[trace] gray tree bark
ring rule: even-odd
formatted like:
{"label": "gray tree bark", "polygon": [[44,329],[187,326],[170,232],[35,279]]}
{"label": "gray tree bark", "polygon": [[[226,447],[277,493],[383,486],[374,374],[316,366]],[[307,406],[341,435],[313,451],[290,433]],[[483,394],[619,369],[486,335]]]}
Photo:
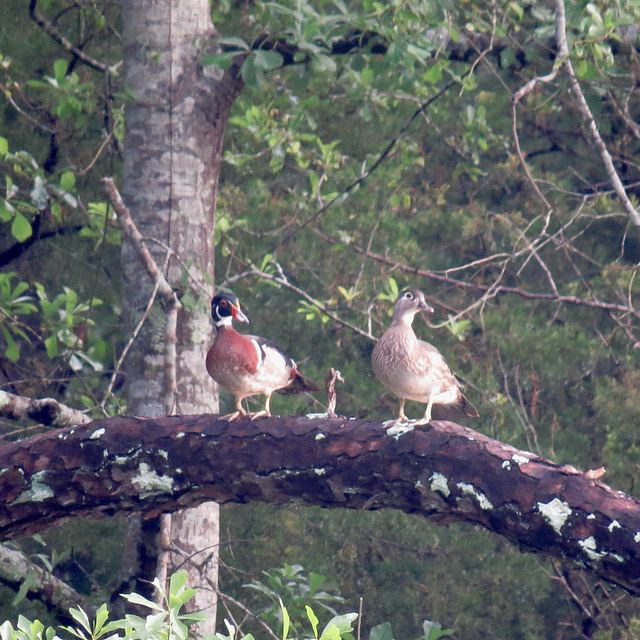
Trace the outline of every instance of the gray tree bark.
{"label": "gray tree bark", "polygon": [[[131,352],[125,368],[128,414],[151,417],[175,413],[191,414],[217,410],[217,389],[204,368],[204,357],[213,337],[208,308],[214,273],[214,234],[216,195],[225,122],[241,85],[229,74],[224,76],[212,68],[207,76],[199,64],[200,49],[215,34],[208,0],[123,0],[123,38],[125,83],[137,96],[126,106],[123,197],[158,266],[167,263],[167,281],[181,294],[185,265],[190,264],[188,288],[198,301],[195,308],[180,309],[175,326],[167,325],[167,318],[159,304],[155,303]],[[193,607],[210,613],[210,624],[199,624],[199,632],[215,630],[215,594],[209,587],[209,581],[217,581],[218,505],[210,503],[200,505],[195,512],[175,512],[170,521],[164,518],[159,538],[153,527],[146,527],[153,539],[144,545],[148,550],[155,543],[160,554],[156,572],[166,576],[175,564],[183,564],[184,556],[162,555],[163,546],[186,553],[197,561],[188,563],[191,584],[200,588]],[[131,333],[144,315],[154,287],[144,273],[131,242],[122,241],[123,301],[127,331]],[[199,548],[208,548],[206,562],[196,553]]]}

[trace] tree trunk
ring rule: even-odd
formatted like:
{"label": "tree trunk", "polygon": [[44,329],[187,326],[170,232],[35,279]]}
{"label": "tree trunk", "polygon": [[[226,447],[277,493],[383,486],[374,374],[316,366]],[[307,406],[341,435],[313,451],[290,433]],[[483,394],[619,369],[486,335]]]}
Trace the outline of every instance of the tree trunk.
{"label": "tree trunk", "polygon": [[507,538],[523,550],[542,552],[588,570],[627,589],[631,594],[640,595],[640,503],[571,467],[558,465],[450,422],[433,421],[428,427],[403,433],[384,429],[380,424],[343,418],[315,420],[302,417],[276,417],[230,423],[214,415],[165,417],[156,419],[111,418],[64,430],[50,432],[0,447],[0,540],[32,533],[69,517],[143,511],[152,516],[207,502],[301,502],[331,508],[372,509],[393,508],[446,522],[465,519]]}
{"label": "tree trunk", "polygon": [[[123,39],[126,86],[137,96],[126,107],[123,197],[141,234],[148,240],[146,244],[160,267],[166,264],[167,280],[180,295],[185,292],[183,273],[188,265],[190,276],[187,286],[197,304],[183,306],[173,327],[157,303],[152,308],[130,354],[125,371],[128,414],[151,417],[175,413],[217,412],[217,389],[204,368],[205,353],[213,338],[208,308],[214,272],[214,232],[216,196],[224,129],[230,108],[240,87],[227,77],[205,77],[199,64],[200,48],[214,33],[208,0],[124,0],[123,5]],[[211,624],[200,623],[198,631],[215,631],[215,595],[206,581],[217,581],[218,505],[211,503],[199,506],[196,514],[176,514],[171,524],[165,519],[162,526],[172,528],[141,544],[147,549],[156,544],[160,556],[156,572],[171,573],[173,562],[182,565],[184,557],[162,558],[162,540],[192,553],[206,547],[207,562],[189,563],[190,585],[200,587],[201,596],[210,595],[209,603],[199,602],[197,606],[211,613]],[[124,239],[122,253],[123,283],[123,308],[129,335],[144,316],[155,285],[145,275],[131,243]],[[154,576],[139,575],[147,581]]]}

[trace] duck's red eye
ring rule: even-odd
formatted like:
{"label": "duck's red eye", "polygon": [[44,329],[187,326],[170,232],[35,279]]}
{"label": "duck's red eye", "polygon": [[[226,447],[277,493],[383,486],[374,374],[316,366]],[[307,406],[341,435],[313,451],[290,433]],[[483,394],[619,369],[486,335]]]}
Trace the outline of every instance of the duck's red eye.
{"label": "duck's red eye", "polygon": [[228,304],[226,300],[223,300],[220,302],[220,306],[225,307],[228,305]]}

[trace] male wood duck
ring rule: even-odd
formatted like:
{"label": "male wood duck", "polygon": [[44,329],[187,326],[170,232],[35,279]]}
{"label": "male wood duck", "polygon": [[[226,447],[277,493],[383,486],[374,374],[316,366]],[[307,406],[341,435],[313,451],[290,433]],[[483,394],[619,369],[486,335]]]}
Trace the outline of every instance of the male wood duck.
{"label": "male wood duck", "polygon": [[[414,316],[421,311],[434,312],[433,308],[427,304],[423,293],[415,288],[401,293],[395,304],[391,325],[376,344],[372,356],[372,366],[377,377],[400,401],[398,418],[389,423],[409,422],[415,425],[429,424],[434,406],[452,409],[457,413],[470,417],[478,417],[478,412],[461,391],[459,383],[446,363],[441,353],[431,344],[418,339],[412,327]],[[427,404],[424,418],[410,422],[404,412],[404,406],[407,399]]]}
{"label": "male wood duck", "polygon": [[[302,376],[298,371],[295,362],[285,354],[283,350],[271,341],[261,337],[241,334],[232,327],[233,319],[243,322],[250,322],[242,310],[237,296],[233,293],[220,292],[211,301],[211,315],[217,329],[214,342],[206,357],[206,367],[209,374],[217,383],[234,396],[236,403],[236,411],[224,417],[233,420],[240,416],[249,415],[252,419],[262,416],[270,416],[270,399],[274,391],[286,395],[320,390],[315,384]],[[247,413],[242,406],[242,399],[256,395],[266,395],[265,409],[254,414]]]}

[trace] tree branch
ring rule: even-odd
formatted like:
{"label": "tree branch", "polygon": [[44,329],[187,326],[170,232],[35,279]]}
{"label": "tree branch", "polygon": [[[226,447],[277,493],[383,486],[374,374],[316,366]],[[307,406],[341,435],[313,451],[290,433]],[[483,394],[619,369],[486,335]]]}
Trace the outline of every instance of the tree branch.
{"label": "tree branch", "polygon": [[13,394],[0,389],[0,415],[11,420],[19,420],[30,419],[47,426],[62,427],[88,423],[92,420],[89,416],[52,398],[35,399]]}
{"label": "tree branch", "polygon": [[210,501],[283,503],[294,501],[331,508],[370,509],[392,508],[445,521],[466,520],[503,536],[524,550],[545,553],[582,567],[640,596],[640,503],[598,482],[593,476],[516,449],[451,422],[434,421],[427,429],[386,429],[378,423],[343,418],[315,420],[292,416],[228,422],[218,416],[202,415],[149,419],[122,417],[104,419],[70,429],[49,432],[0,447],[0,534],[4,540],[29,534],[73,517],[143,512],[149,517]]}
{"label": "tree branch", "polygon": [[[410,117],[403,123],[398,132],[387,144],[370,167],[362,172],[360,176],[354,180],[328,202],[291,231],[285,235],[269,249],[268,253],[273,253],[280,247],[288,242],[301,230],[313,222],[337,202],[342,202],[349,193],[367,180],[392,153],[397,144],[417,117],[424,113],[429,106],[450,90],[450,88],[460,81],[456,80],[450,82],[418,107]],[[460,78],[466,77],[469,72],[465,72]]]}
{"label": "tree branch", "polygon": [[608,176],[612,183],[614,189],[632,223],[640,228],[640,215],[631,202],[627,194],[624,186],[616,170],[611,156],[600,134],[595,120],[586,100],[574,71],[569,52],[566,33],[564,0],[555,0],[558,27],[556,31],[559,57],[562,61],[562,65],[569,78],[569,87],[577,103],[578,108],[586,124],[587,130],[592,142],[598,151]]}
{"label": "tree branch", "polygon": [[370,332],[366,332],[355,325],[341,318],[335,313],[329,309],[321,302],[311,296],[302,289],[289,281],[284,272],[280,264],[272,260],[271,262],[276,268],[278,275],[266,272],[259,269],[254,265],[249,266],[245,271],[225,279],[221,286],[227,286],[242,279],[253,276],[276,283],[295,292],[309,303],[317,308],[333,320],[349,328],[356,333],[366,338],[373,340],[378,340]]}
{"label": "tree branch", "polygon": [[534,90],[539,83],[548,83],[554,80],[557,76],[559,69],[563,69],[569,78],[569,88],[576,101],[579,112],[585,122],[589,138],[599,153],[615,192],[622,204],[633,225],[640,226],[640,215],[631,202],[613,163],[613,160],[600,134],[594,117],[585,98],[576,75],[571,61],[566,32],[566,21],[564,0],[555,0],[556,26],[556,39],[557,55],[552,71],[546,75],[533,78],[511,96],[513,129],[517,153],[529,180],[550,213],[552,207],[539,189],[529,170],[519,146],[519,141],[517,133],[515,109],[518,103],[525,97]]}
{"label": "tree branch", "polygon": [[73,619],[69,614],[69,609],[81,605],[91,618],[96,608],[92,605],[86,602],[86,598],[49,572],[36,565],[20,551],[0,544],[0,582],[17,591],[27,578],[29,581],[27,597],[32,598],[44,603],[47,608],[56,612],[56,617],[62,622],[73,623]]}
{"label": "tree branch", "polygon": [[30,18],[54,40],[70,53],[72,54],[79,60],[88,66],[98,71],[104,72],[108,72],[110,67],[109,65],[98,61],[84,53],[83,51],[71,43],[65,36],[61,34],[57,27],[45,18],[37,9],[38,0],[30,0],[29,7],[29,12]]}
{"label": "tree branch", "polygon": [[[165,372],[166,382],[164,386],[165,392],[165,404],[168,413],[173,413],[175,406],[175,393],[177,386],[177,334],[178,312],[183,308],[176,293],[166,279],[163,272],[158,266],[145,244],[144,239],[138,230],[112,178],[106,177],[102,181],[123,231],[133,245],[141,263],[155,287],[153,297],[156,293],[160,295],[166,315],[165,334],[165,342],[166,346],[165,357],[166,363]],[[115,378],[117,370],[113,373],[112,382]],[[168,252],[167,259],[172,255]]]}
{"label": "tree branch", "polygon": [[175,293],[145,245],[144,240],[134,223],[129,210],[125,204],[112,178],[107,177],[102,179],[106,192],[115,211],[123,231],[132,242],[141,263],[153,283],[158,282],[158,292],[169,307],[180,304]]}
{"label": "tree branch", "polygon": [[[347,247],[372,259],[381,263],[389,265],[403,272],[427,278],[463,289],[484,292],[491,292],[491,298],[504,294],[516,295],[526,299],[568,304],[604,310],[611,312],[630,314],[640,318],[640,312],[626,304],[622,304],[595,299],[588,299],[575,296],[543,292],[528,291],[518,287],[497,284],[487,285],[471,281],[466,281],[450,277],[448,273],[459,269],[440,271],[427,270],[403,264],[394,259],[364,249],[352,243]],[[317,235],[333,245],[341,242],[314,229]],[[504,254],[498,254],[501,259]]]}

